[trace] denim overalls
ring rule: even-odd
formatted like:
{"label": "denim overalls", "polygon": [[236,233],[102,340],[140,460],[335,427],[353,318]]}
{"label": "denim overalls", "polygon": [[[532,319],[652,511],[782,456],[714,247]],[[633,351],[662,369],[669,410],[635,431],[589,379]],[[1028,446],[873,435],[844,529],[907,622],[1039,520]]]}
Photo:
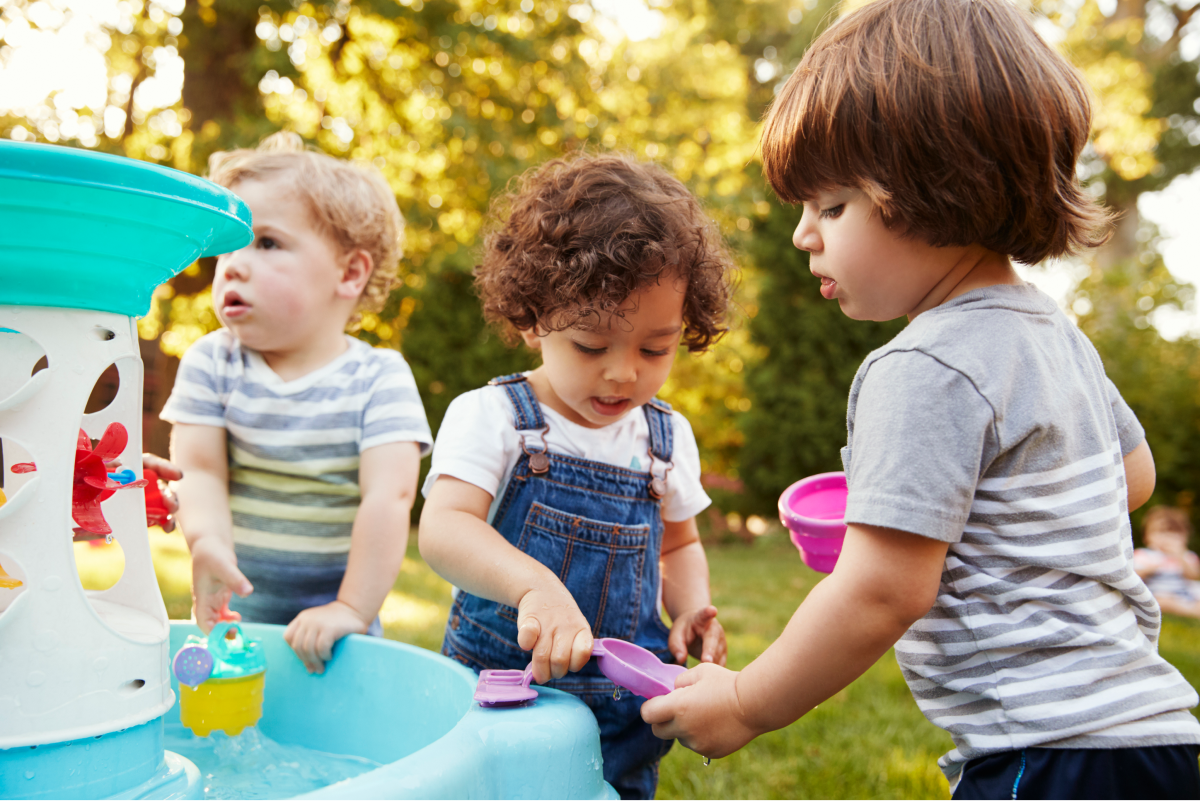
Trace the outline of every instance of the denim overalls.
{"label": "denim overalls", "polygon": [[[518,432],[542,432],[541,445],[529,447],[538,438],[524,434],[524,451],[513,470],[491,525],[508,541],[555,572],[572,595],[597,638],[621,638],[651,650],[665,662],[673,662],[667,646],[668,631],[659,614],[660,555],[663,532],[659,499],[665,490],[665,474],[671,463],[673,430],[669,405],[654,398],[643,407],[650,430],[652,467],[649,473],[546,451],[544,436],[548,429],[535,394],[522,374],[494,378],[489,384],[503,386],[513,404]],[[614,685],[600,673],[593,659],[581,670],[546,685],[575,694],[591,708],[600,726],[604,777],[624,798],[655,796],[659,761],[674,742],[657,739],[640,717],[642,699],[624,691],[619,701],[613,699]],[[523,668],[532,657],[517,646],[517,609],[460,591],[453,604],[445,633],[443,653],[476,670]]]}

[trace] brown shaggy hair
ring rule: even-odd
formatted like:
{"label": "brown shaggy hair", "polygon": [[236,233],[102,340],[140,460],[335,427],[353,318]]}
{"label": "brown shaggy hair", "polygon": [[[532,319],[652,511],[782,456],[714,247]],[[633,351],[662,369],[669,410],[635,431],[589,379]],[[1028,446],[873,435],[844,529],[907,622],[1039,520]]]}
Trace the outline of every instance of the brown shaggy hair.
{"label": "brown shaggy hair", "polygon": [[300,135],[290,132],[278,132],[265,138],[256,149],[243,149],[214,153],[209,159],[209,179],[229,189],[241,180],[274,181],[291,191],[309,206],[313,221],[343,254],[361,248],[372,258],[372,272],[357,305],[359,311],[380,312],[397,280],[398,263],[402,253],[404,223],[393,192],[377,170],[360,167],[306,147]]}
{"label": "brown shaggy hair", "polygon": [[690,352],[703,351],[723,335],[735,268],[720,233],[685,186],[661,168],[622,154],[582,154],[550,161],[516,178],[505,194],[494,200],[490,212],[493,229],[485,237],[482,263],[475,268],[475,283],[488,321],[499,326],[509,343],[516,340],[516,332],[533,329],[564,330],[606,313],[621,317],[620,305],[634,293],[665,278],[686,281],[683,342]]}
{"label": "brown shaggy hair", "polygon": [[1186,511],[1177,507],[1159,505],[1151,508],[1144,517],[1142,527],[1144,532],[1148,531],[1155,524],[1166,530],[1182,533],[1190,537],[1192,529],[1191,522]]}
{"label": "brown shaggy hair", "polygon": [[796,204],[837,186],[858,187],[877,206],[886,225],[937,246],[980,244],[1026,264],[1104,243],[1109,215],[1081,190],[1075,175],[1076,161],[1089,136],[1091,108],[1086,86],[1078,72],[1040,38],[1024,14],[1005,0],[876,0],[835,23],[813,43],[769,110],[761,140],[765,175],[781,199]]}

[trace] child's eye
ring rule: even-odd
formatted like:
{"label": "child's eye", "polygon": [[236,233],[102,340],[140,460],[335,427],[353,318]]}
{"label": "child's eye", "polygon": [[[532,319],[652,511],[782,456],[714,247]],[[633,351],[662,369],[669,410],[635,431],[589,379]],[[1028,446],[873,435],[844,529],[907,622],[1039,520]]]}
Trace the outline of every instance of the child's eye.
{"label": "child's eye", "polygon": [[606,349],[604,348],[590,348],[579,343],[573,341],[573,344],[576,350],[585,355],[598,355],[604,353]]}
{"label": "child's eye", "polygon": [[844,210],[845,203],[824,209],[819,212],[819,217],[822,219],[833,219],[839,217]]}
{"label": "child's eye", "polygon": [[263,249],[274,249],[278,248],[278,244],[276,240],[271,237],[261,237],[259,240],[259,247]]}
{"label": "child's eye", "polygon": [[671,349],[667,348],[658,350],[642,349],[643,356],[651,357],[660,357],[669,355]]}

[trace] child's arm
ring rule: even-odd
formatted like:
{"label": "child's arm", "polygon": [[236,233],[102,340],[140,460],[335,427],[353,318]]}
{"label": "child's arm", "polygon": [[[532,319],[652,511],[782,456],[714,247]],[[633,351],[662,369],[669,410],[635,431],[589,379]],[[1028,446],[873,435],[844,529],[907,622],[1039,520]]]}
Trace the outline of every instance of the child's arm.
{"label": "child's arm", "polygon": [[681,522],[664,522],[664,535],[661,559],[663,582],[663,603],[672,621],[668,645],[678,664],[685,664],[689,652],[702,662],[712,662],[724,666],[726,657],[726,644],[723,629],[717,619],[717,610],[711,603],[708,566],[705,553],[693,517]]}
{"label": "child's arm", "polygon": [[367,449],[361,453],[359,468],[361,500],[353,525],[347,567],[335,602],[301,611],[285,629],[284,638],[311,673],[323,673],[336,642],[349,633],[366,633],[396,581],[405,554],[420,462],[420,446],[414,442],[394,442]]}
{"label": "child's arm", "polygon": [[935,602],[949,544],[897,530],[850,524],[835,571],[811,591],[778,639],[740,674],[704,663],[678,679],[676,692],[645,702],[641,714],[661,738],[678,738],[686,746],[712,758],[730,754],[760,734],[789,725],[858,677],[894,644]]}
{"label": "child's arm", "polygon": [[420,523],[419,540],[421,555],[436,572],[466,592],[517,608],[518,644],[523,650],[532,650],[533,677],[539,684],[582,668],[591,657],[593,640],[590,627],[568,590],[549,568],[510,544],[499,532],[485,522],[494,496],[479,487],[444,474],[438,477],[427,497]]}
{"label": "child's arm", "polygon": [[179,520],[192,557],[194,614],[198,626],[206,633],[220,620],[233,592],[243,597],[253,591],[251,584],[238,569],[233,547],[232,524],[228,493],[228,473],[226,430],[215,426],[175,424],[171,437],[172,460],[185,473],[175,487],[179,502]]}
{"label": "child's arm", "polygon": [[1154,489],[1156,481],[1156,472],[1154,460],[1146,440],[1143,440],[1135,449],[1125,456],[1123,460],[1125,469],[1128,498],[1128,510],[1132,512],[1148,501]]}

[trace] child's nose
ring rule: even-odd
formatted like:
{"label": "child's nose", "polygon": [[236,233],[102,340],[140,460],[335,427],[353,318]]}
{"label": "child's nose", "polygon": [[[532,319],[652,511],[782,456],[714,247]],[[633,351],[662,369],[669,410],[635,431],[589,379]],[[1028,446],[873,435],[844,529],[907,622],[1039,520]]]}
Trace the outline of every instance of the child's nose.
{"label": "child's nose", "polygon": [[605,368],[605,379],[614,383],[623,384],[635,382],[637,378],[637,367],[635,354],[630,353],[616,352],[607,362]]}
{"label": "child's nose", "polygon": [[795,247],[806,252],[814,252],[821,250],[821,242],[820,237],[813,225],[809,224],[810,216],[808,212],[805,212],[802,217],[794,232],[792,240]]}
{"label": "child's nose", "polygon": [[218,269],[226,280],[234,279],[241,280],[248,278],[248,272],[247,259],[244,257],[245,249],[222,255],[218,262]]}

